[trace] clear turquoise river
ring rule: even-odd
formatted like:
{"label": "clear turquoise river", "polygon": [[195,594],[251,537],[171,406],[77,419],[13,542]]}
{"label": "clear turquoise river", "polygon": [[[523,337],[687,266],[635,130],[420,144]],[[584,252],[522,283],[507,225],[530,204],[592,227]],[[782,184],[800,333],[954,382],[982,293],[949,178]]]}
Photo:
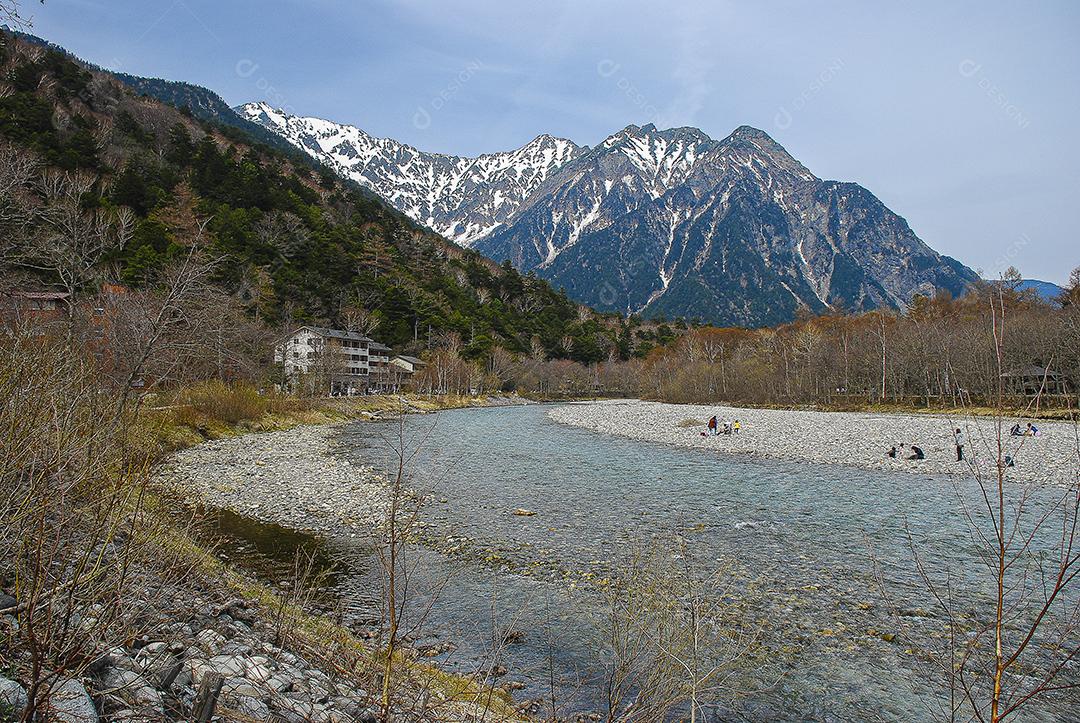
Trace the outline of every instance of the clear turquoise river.
{"label": "clear turquoise river", "polygon": [[[410,485],[429,493],[423,514],[426,545],[417,552],[414,617],[423,623],[414,637],[418,646],[452,642],[455,648],[433,659],[463,672],[498,663],[510,670],[499,682],[516,681],[525,686],[515,696],[547,700],[542,716],[550,715],[553,688],[558,715],[600,710],[602,596],[585,581],[614,574],[627,551],[650,540],[665,544],[682,539],[701,569],[733,563],[738,579],[734,589],[760,624],[760,656],[735,675],[738,700],[719,700],[707,708],[712,719],[739,721],[936,721],[949,693],[929,662],[908,650],[940,646],[944,624],[919,575],[909,541],[914,540],[927,575],[940,582],[948,575],[963,610],[989,610],[990,577],[977,561],[975,544],[959,502],[978,503],[975,482],[865,471],[851,467],[750,461],[701,450],[684,450],[599,434],[551,422],[543,406],[450,411],[408,419],[405,434],[415,453],[410,466]],[[327,553],[347,566],[333,584],[354,617],[371,617],[379,592],[370,554],[354,543],[330,540]],[[389,422],[349,424],[338,436],[334,453],[364,463],[386,458],[398,425]],[[1017,721],[1080,721],[1076,693],[1040,705]],[[492,629],[520,630],[521,639],[492,657]],[[1036,512],[1055,492],[1037,491],[1028,508]],[[513,515],[521,507],[534,516]]]}

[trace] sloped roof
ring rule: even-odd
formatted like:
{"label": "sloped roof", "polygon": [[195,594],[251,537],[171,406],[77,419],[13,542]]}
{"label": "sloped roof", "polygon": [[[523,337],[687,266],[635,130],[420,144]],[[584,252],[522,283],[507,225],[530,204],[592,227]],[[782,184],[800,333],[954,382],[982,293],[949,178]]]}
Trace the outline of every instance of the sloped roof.
{"label": "sloped roof", "polygon": [[14,291],[11,295],[21,298],[35,300],[62,300],[71,296],[67,292],[57,291]]}
{"label": "sloped roof", "polygon": [[1056,378],[1062,376],[1056,371],[1035,365],[1028,365],[1030,366],[1021,367],[1007,371],[1002,373],[1001,377],[1018,377],[1022,378],[1033,377],[1041,378],[1044,376],[1048,378]]}
{"label": "sloped roof", "polygon": [[318,335],[323,337],[365,342],[371,343],[373,340],[362,334],[338,329],[334,329],[305,325],[292,332],[291,336],[301,329],[306,329]]}

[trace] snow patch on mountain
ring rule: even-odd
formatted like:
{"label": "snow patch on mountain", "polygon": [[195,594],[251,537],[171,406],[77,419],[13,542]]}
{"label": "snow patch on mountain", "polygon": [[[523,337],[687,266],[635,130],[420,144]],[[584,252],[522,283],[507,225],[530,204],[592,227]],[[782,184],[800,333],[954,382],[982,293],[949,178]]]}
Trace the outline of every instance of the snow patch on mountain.
{"label": "snow patch on mountain", "polygon": [[249,103],[235,109],[244,117],[272,130],[342,175],[363,185],[418,222],[466,247],[508,221],[528,197],[547,177],[586,150],[567,140],[543,134],[517,150],[466,157],[425,152],[391,139],[373,137],[357,127],[317,118],[290,115],[265,103]]}

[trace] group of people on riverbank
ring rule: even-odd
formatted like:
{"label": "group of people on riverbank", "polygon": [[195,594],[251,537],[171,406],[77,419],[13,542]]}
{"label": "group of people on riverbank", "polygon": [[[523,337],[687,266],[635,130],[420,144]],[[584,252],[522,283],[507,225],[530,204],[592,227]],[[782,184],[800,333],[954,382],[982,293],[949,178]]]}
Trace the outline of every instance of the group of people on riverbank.
{"label": "group of people on riverbank", "polygon": [[1022,428],[1019,421],[1011,428],[1010,432],[1011,436],[1039,436],[1040,432],[1038,428],[1030,422],[1026,423],[1026,428]]}
{"label": "group of people on riverbank", "polygon": [[[905,444],[900,444],[898,448],[895,444],[886,452],[886,456],[895,459],[902,458],[906,455],[906,459],[911,460],[921,460],[925,459],[925,454],[921,447],[913,444],[909,447]],[[911,452],[909,454],[905,450]]]}
{"label": "group of people on riverbank", "polygon": [[[910,461],[924,460],[926,457],[925,453],[921,447],[915,444],[908,445],[900,444],[899,448],[894,444],[885,454],[892,459],[905,458]],[[957,462],[964,461],[965,448],[967,443],[966,436],[960,428],[955,428],[953,436]],[[905,449],[909,450],[908,454]]]}
{"label": "group of people on riverbank", "polygon": [[[899,444],[899,450],[895,444],[886,452],[886,456],[895,459],[904,457],[906,446],[911,452],[906,456],[906,460],[922,460],[926,458],[924,451],[917,445],[912,444],[908,447],[904,444]],[[965,451],[967,444],[966,436],[961,428],[954,428],[953,439],[957,462],[965,461]],[[1018,421],[1010,430],[1010,436],[1038,436],[1040,432],[1036,426],[1029,421],[1024,428]],[[1015,463],[1011,456],[1004,456],[1004,462],[1006,467],[1014,467]]]}
{"label": "group of people on riverbank", "polygon": [[[736,418],[732,423],[719,418],[715,414],[707,421],[707,434],[711,436],[739,434],[742,427],[740,421]],[[701,434],[706,437],[706,432]]]}

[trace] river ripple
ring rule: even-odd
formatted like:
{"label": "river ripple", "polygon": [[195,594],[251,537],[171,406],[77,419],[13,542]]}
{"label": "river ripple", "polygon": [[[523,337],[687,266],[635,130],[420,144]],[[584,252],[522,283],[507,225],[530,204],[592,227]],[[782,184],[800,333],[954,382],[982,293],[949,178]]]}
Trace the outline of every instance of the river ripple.
{"label": "river ripple", "polygon": [[[625,548],[643,540],[685,538],[699,563],[736,560],[740,589],[754,618],[765,622],[762,640],[768,663],[748,673],[743,686],[754,691],[737,711],[724,707],[719,717],[756,720],[927,720],[942,691],[929,677],[928,667],[906,647],[931,646],[944,627],[917,576],[908,541],[909,531],[930,574],[941,579],[948,570],[970,606],[984,602],[989,591],[975,572],[974,545],[958,509],[958,495],[971,501],[975,486],[954,480],[771,461],[752,461],[606,436],[553,423],[542,406],[452,411],[407,420],[406,437],[416,448],[410,483],[430,493],[425,515],[429,547],[422,560],[427,579],[446,580],[425,625],[431,636],[452,637],[461,647],[443,661],[464,670],[484,656],[492,615],[526,632],[525,641],[499,654],[529,695],[544,696],[552,671],[568,708],[588,709],[598,703],[591,683],[596,664],[595,601],[589,584],[614,572]],[[335,453],[371,464],[397,435],[396,423],[360,423],[342,428]],[[1078,720],[1065,700],[1028,720]],[[904,618],[889,613],[875,582],[875,568]],[[370,587],[370,580],[358,577],[343,592]],[[511,514],[520,507],[536,514],[528,517]],[[1034,509],[1052,493],[1036,495]],[[887,643],[891,631],[906,634]]]}

